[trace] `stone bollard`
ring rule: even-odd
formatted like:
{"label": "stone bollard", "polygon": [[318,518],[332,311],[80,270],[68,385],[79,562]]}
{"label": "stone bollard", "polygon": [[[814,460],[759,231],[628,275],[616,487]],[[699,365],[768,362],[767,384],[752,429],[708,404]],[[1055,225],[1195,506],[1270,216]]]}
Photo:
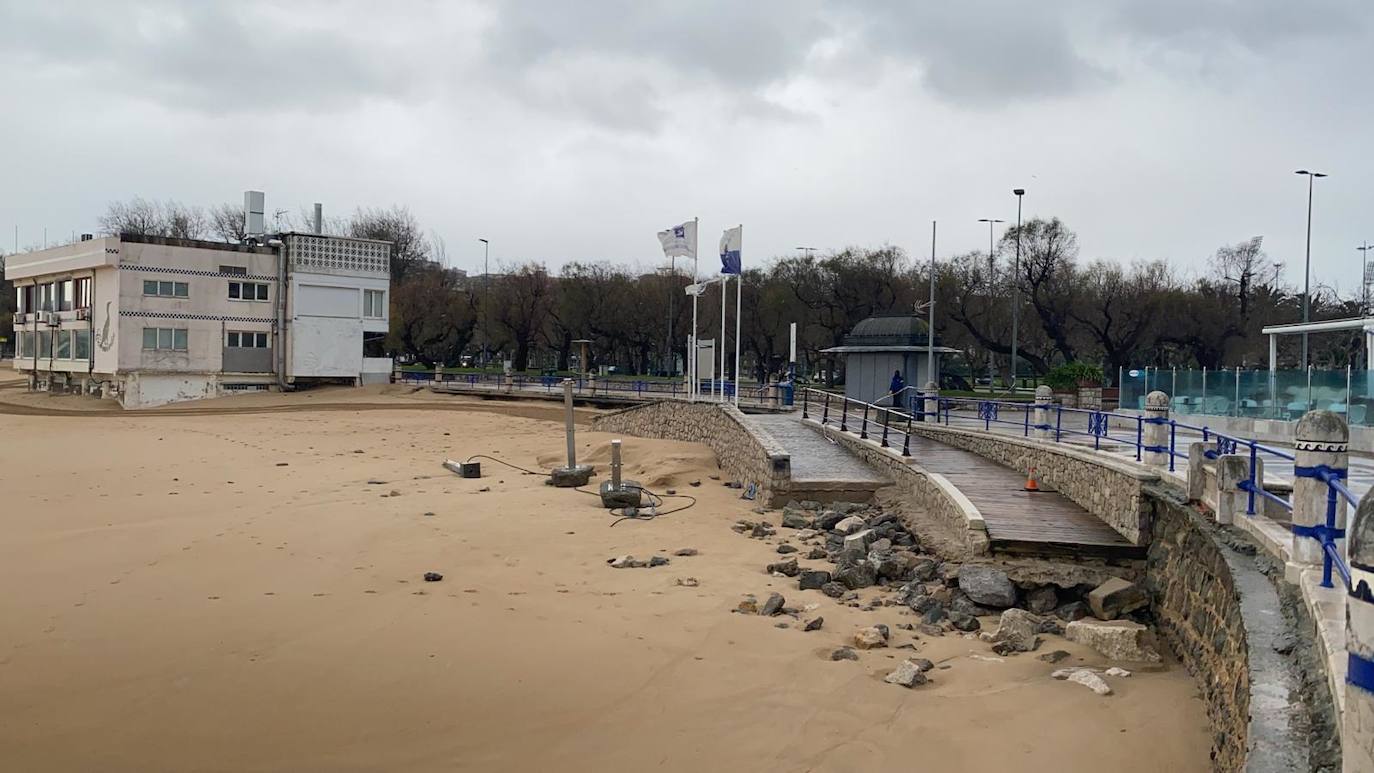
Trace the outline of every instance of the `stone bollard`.
{"label": "stone bollard", "polygon": [[1205,502],[1207,494],[1207,472],[1204,464],[1191,462],[1191,460],[1201,460],[1206,458],[1205,453],[1214,448],[1212,443],[1199,441],[1189,444],[1188,458],[1190,459],[1187,476],[1187,484],[1188,498],[1190,502]]}
{"label": "stone bollard", "polygon": [[1142,461],[1146,464],[1158,467],[1167,467],[1169,462],[1169,395],[1157,390],[1147,394],[1144,413],[1146,421],[1143,426],[1142,437]]}
{"label": "stone bollard", "polygon": [[1351,587],[1346,602],[1346,648],[1348,652],[1348,672],[1345,687],[1345,705],[1342,717],[1343,726],[1342,739],[1343,770],[1349,773],[1374,770],[1374,491],[1363,496],[1352,520],[1348,540],[1348,560],[1351,572]]}
{"label": "stone bollard", "polygon": [[1050,415],[1053,399],[1053,389],[1047,385],[1036,386],[1033,419],[1034,437],[1042,439],[1048,439],[1052,437]]}
{"label": "stone bollard", "polygon": [[[1237,516],[1245,513],[1249,494],[1239,488],[1239,484],[1249,479],[1249,455],[1226,454],[1219,457],[1216,461],[1216,473],[1217,489],[1215,519],[1218,524],[1232,524]],[[1190,472],[1193,465],[1190,461]]]}
{"label": "stone bollard", "polygon": [[938,423],[939,419],[939,392],[937,384],[933,381],[927,381],[923,390],[922,405],[922,411],[926,421],[933,421]]}
{"label": "stone bollard", "polygon": [[[1292,538],[1291,561],[1286,574],[1292,582],[1297,582],[1300,569],[1323,563],[1323,550],[1320,542],[1302,531],[1326,524],[1329,486],[1314,473],[1324,466],[1336,472],[1343,478],[1348,466],[1348,429],[1346,423],[1336,414],[1324,409],[1307,412],[1299,421],[1295,429],[1295,476],[1292,497]],[[1335,527],[1342,529],[1347,525],[1345,498],[1337,496],[1336,502]],[[1343,548],[1344,539],[1337,542]]]}

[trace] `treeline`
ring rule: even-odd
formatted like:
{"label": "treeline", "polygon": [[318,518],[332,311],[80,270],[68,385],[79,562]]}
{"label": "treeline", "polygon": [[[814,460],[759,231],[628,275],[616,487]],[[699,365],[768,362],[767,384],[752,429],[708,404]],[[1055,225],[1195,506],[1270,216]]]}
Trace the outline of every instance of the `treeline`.
{"label": "treeline", "polygon": [[[947,368],[982,377],[990,355],[1000,379],[1009,379],[1013,298],[1019,288],[1019,375],[1043,374],[1058,364],[1077,361],[1099,365],[1112,377],[1119,367],[1253,367],[1267,364],[1267,340],[1260,327],[1301,319],[1301,293],[1281,282],[1282,265],[1268,258],[1257,239],[1224,246],[1194,262],[1198,274],[1185,274],[1161,260],[1126,264],[1080,257],[1075,233],[1058,219],[1035,219],[1022,224],[1019,269],[1015,260],[1016,228],[1008,228],[992,254],[977,251],[937,260],[935,326],[942,344],[962,352]],[[430,367],[511,360],[513,368],[569,368],[586,340],[591,367],[610,366],[627,373],[677,372],[685,361],[692,306],[683,290],[691,281],[679,259],[675,275],[661,259],[644,269],[604,261],[568,263],[554,273],[535,261],[503,266],[490,276],[471,276],[446,266],[443,241],[427,234],[405,208],[363,209],[326,223],[326,232],[395,242],[392,258],[391,330],[386,344],[394,356]],[[874,314],[924,313],[931,275],[928,260],[909,257],[900,247],[886,246],[777,258],[745,272],[741,328],[744,377],[763,378],[786,370],[789,323],[798,322],[798,352],[803,372],[833,380],[842,377],[842,365],[820,351],[839,344],[855,323]],[[101,220],[102,230],[237,241],[242,238],[242,210],[233,203],[207,210],[135,200],[113,204]],[[1311,359],[1317,367],[1343,367],[1360,357],[1362,342],[1356,333],[1311,336]],[[1317,284],[1312,301],[1312,319],[1358,316],[1361,304]],[[719,291],[714,288],[700,299],[700,336],[717,338],[720,318]],[[1293,367],[1298,359],[1298,337],[1280,338],[1281,365]],[[277,217],[276,227],[308,229],[308,212]],[[726,348],[732,349],[734,298],[732,294]],[[705,256],[701,263],[714,269],[715,260]]]}

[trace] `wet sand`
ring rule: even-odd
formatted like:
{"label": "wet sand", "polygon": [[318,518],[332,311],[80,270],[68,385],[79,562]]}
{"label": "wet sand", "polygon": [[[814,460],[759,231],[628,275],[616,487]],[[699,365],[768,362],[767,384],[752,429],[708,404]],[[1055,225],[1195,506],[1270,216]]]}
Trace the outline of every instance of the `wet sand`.
{"label": "wet sand", "polygon": [[[0,575],[0,769],[22,771],[722,770],[759,771],[1208,770],[1208,730],[1196,687],[1177,663],[1114,681],[1108,698],[1048,676],[1054,667],[1029,655],[998,659],[984,642],[954,636],[910,638],[895,607],[864,613],[762,573],[776,546],[729,530],[753,506],[708,476],[717,472],[709,449],[688,444],[626,438],[629,473],[647,485],[695,495],[696,507],[651,521],[613,523],[597,500],[484,460],[481,480],[463,480],[438,467],[442,460],[485,452],[526,467],[553,460],[563,447],[557,411],[439,397],[471,408],[434,410],[427,395],[337,390],[306,395],[254,395],[198,404],[185,415],[5,415],[0,458],[5,495]],[[787,595],[790,605],[817,603],[826,625],[818,632],[774,628],[776,620],[730,613],[743,593]],[[893,644],[912,640],[918,649],[864,651],[859,662],[830,662],[826,655],[858,627],[878,622],[893,626]],[[882,676],[912,654],[937,662],[932,684],[910,690],[883,683]],[[625,553],[646,557],[686,546],[701,552],[657,568],[611,570],[605,559]],[[9,391],[0,400],[58,412],[77,401]],[[387,409],[243,411],[351,400],[388,405]],[[1085,648],[1049,636],[1040,650],[1068,649],[1072,664],[1107,665]],[[604,461],[609,435],[583,432],[579,443],[591,461]],[[442,583],[422,582],[426,570],[444,574]]]}

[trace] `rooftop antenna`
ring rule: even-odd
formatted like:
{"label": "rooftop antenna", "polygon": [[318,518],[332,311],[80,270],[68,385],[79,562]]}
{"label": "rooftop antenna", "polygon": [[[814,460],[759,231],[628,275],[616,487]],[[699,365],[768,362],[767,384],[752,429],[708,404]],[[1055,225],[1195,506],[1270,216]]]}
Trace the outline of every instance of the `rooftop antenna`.
{"label": "rooftop antenna", "polygon": [[280,232],[281,228],[281,217],[283,214],[287,214],[288,210],[282,209],[274,210],[274,230]]}

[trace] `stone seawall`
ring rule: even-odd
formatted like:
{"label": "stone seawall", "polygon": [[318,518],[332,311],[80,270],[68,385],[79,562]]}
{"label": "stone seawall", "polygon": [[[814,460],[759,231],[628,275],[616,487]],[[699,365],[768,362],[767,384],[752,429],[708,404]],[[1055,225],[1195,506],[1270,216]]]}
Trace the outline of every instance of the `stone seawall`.
{"label": "stone seawall", "polygon": [[1149,512],[1141,492],[1143,486],[1159,480],[1158,474],[1142,466],[1095,452],[1048,441],[1010,436],[927,423],[912,424],[912,433],[972,452],[1025,474],[1033,467],[1042,481],[1102,520],[1135,545],[1146,545],[1150,540]]}
{"label": "stone seawall", "polygon": [[752,483],[758,487],[758,500],[770,507],[780,506],[788,500],[791,478],[791,466],[789,454],[766,432],[748,422],[743,413],[731,405],[674,401],[662,401],[624,409],[596,417],[591,424],[595,431],[627,434],[642,437],[701,443],[713,449],[723,473],[747,486]]}
{"label": "stone seawall", "polygon": [[[883,449],[876,441],[863,439],[849,433],[835,432],[828,434],[861,459],[890,478],[897,489],[932,518],[944,537],[961,547],[962,555],[986,555],[989,551],[989,540],[983,516],[961,491],[941,475],[925,470],[910,458],[904,457],[894,448]],[[918,533],[922,530],[918,524],[906,524]],[[807,420],[812,426],[821,426],[816,420]]]}
{"label": "stone seawall", "polygon": [[1211,723],[1213,769],[1220,771],[1308,771],[1307,743],[1302,733],[1300,677],[1283,651],[1294,647],[1275,587],[1256,565],[1256,547],[1237,532],[1220,528],[1185,502],[1183,493],[1159,484],[1145,488],[1144,502],[1151,511],[1153,538],[1148,553],[1145,583],[1159,632],[1199,684]]}

